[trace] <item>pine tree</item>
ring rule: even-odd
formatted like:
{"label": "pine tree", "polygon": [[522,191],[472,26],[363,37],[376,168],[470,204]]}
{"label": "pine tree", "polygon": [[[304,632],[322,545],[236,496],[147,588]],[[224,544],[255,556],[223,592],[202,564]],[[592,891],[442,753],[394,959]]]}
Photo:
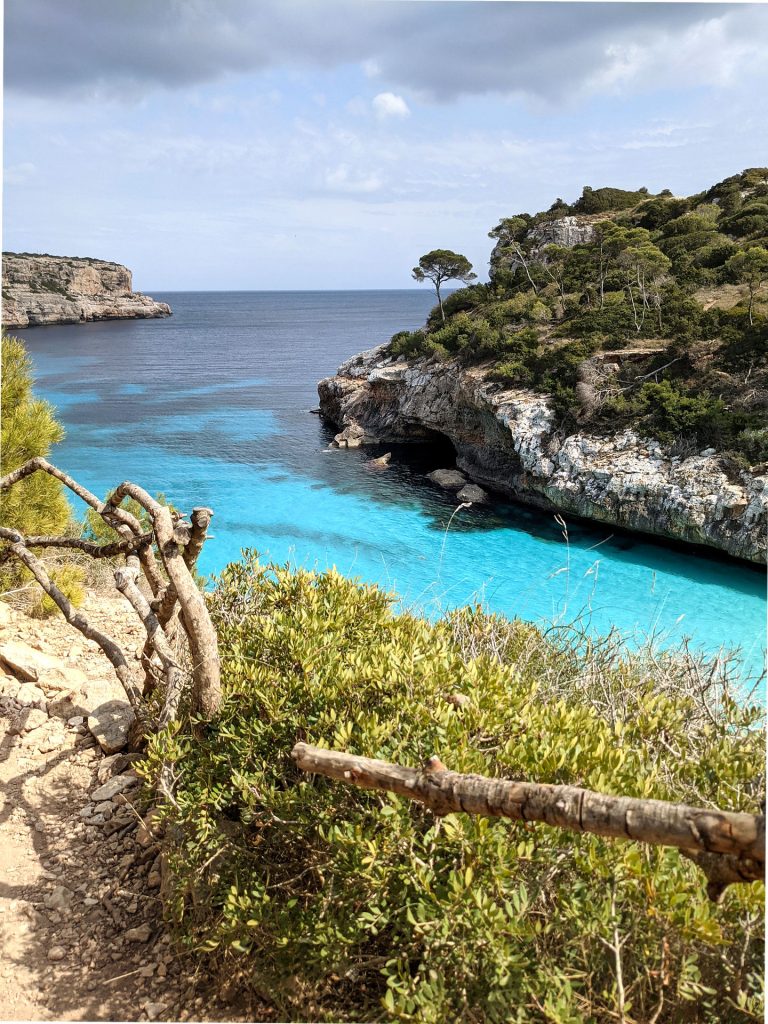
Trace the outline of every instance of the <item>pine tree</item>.
{"label": "pine tree", "polygon": [[[53,446],[64,437],[63,427],[56,421],[53,406],[33,395],[31,362],[22,342],[15,338],[2,336],[2,367],[0,449],[0,474],[4,475],[35,456],[48,457]],[[66,529],[71,513],[61,483],[47,474],[38,473],[0,494],[0,524],[17,529],[24,534],[46,534],[61,533]]]}

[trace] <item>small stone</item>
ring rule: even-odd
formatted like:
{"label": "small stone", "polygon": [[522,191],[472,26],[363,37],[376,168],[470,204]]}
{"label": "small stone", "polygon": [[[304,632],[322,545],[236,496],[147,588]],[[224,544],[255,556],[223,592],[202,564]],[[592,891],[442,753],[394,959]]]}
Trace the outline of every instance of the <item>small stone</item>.
{"label": "small stone", "polygon": [[122,774],[134,761],[139,759],[143,756],[138,753],[117,753],[110,756],[104,757],[100,763],[97,770],[97,778],[100,783],[105,783],[111,778],[116,775]]}
{"label": "small stone", "polygon": [[145,978],[151,978],[155,971],[155,965],[146,965],[139,970],[139,976]]}
{"label": "small stone", "polygon": [[126,701],[116,700],[110,700],[98,706],[88,718],[88,727],[105,753],[112,754],[121,750],[128,744],[129,732],[135,719],[134,714],[130,706]]}
{"label": "small stone", "polygon": [[148,1020],[156,1021],[163,1015],[166,1009],[166,1005],[158,1002],[147,1002],[143,1004],[143,1010],[146,1015]]}
{"label": "small stone", "polygon": [[71,905],[73,897],[72,891],[65,886],[59,885],[54,888],[52,892],[47,895],[44,900],[44,904],[47,909],[58,910],[67,910]]}
{"label": "small stone", "polygon": [[98,904],[99,900],[93,897],[85,897],[83,900],[83,904],[87,907],[92,907]]}
{"label": "small stone", "polygon": [[120,793],[132,786],[137,784],[139,780],[135,776],[127,775],[120,775],[113,778],[93,791],[90,798],[95,802],[99,802],[111,800]]}
{"label": "small stone", "polygon": [[48,951],[47,957],[49,961],[57,962],[63,960],[66,955],[66,950],[61,946],[56,945],[51,947]]}
{"label": "small stone", "polygon": [[147,924],[142,924],[142,925],[129,929],[125,933],[125,940],[133,942],[147,942],[151,935],[151,927]]}
{"label": "small stone", "polygon": [[36,708],[24,708],[16,717],[12,722],[9,729],[11,735],[19,735],[31,732],[45,724],[49,720],[46,712]]}
{"label": "small stone", "polygon": [[42,689],[32,682],[25,682],[18,686],[15,696],[16,701],[23,706],[28,707],[35,707],[44,710],[46,702],[45,695]]}

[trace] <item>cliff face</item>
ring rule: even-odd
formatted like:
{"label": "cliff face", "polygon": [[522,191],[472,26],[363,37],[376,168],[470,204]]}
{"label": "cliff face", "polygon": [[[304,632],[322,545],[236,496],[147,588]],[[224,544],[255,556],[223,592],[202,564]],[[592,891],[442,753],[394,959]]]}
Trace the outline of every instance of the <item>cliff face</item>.
{"label": "cliff face", "polygon": [[39,255],[4,253],[3,258],[2,289],[3,323],[8,329],[36,325],[77,323],[94,320],[170,316],[171,310],[168,305],[132,291],[131,273],[125,266],[100,260]]}
{"label": "cliff face", "polygon": [[[529,255],[531,259],[546,262],[545,247],[552,244],[567,248],[572,248],[577,245],[591,242],[595,235],[594,224],[606,217],[582,216],[569,215],[550,221],[542,222],[527,233],[526,238],[531,244]],[[500,239],[495,246],[490,257],[491,266],[497,269],[503,268],[512,270],[521,265],[521,261],[509,252],[507,240]]]}
{"label": "cliff face", "polygon": [[609,437],[580,432],[564,437],[554,431],[554,416],[544,395],[521,389],[500,390],[488,381],[482,367],[462,368],[455,363],[434,363],[423,359],[407,362],[391,358],[383,346],[355,357],[342,365],[336,375],[318,384],[321,414],[341,428],[349,428],[365,442],[410,441],[445,435],[454,444],[458,467],[473,480],[510,497],[550,510],[562,511],[640,532],[708,546],[742,559],[761,563],[766,558],[766,526],[768,519],[768,477],[743,473],[727,475],[712,449],[687,458],[675,456],[656,441],[642,437],[629,428]]}

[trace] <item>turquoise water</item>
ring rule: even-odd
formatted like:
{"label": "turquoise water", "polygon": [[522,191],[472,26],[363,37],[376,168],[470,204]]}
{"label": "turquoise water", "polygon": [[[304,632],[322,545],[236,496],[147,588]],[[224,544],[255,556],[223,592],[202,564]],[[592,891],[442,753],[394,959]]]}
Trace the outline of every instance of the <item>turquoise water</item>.
{"label": "turquoise water", "polygon": [[493,610],[539,622],[568,622],[579,617],[596,633],[616,626],[634,643],[652,634],[671,644],[689,636],[694,648],[713,653],[722,648],[740,648],[746,672],[760,671],[765,643],[764,576],[746,566],[568,520],[567,538],[551,514],[507,503],[455,512],[455,499],[429,484],[425,473],[449,463],[452,452],[413,446],[395,448],[392,468],[373,472],[365,460],[386,449],[347,452],[327,450],[334,432],[308,411],[317,404],[316,382],[351,354],[379,343],[395,331],[420,325],[432,302],[427,291],[327,293],[178,293],[155,296],[173,305],[171,319],[29,329],[22,334],[33,357],[39,392],[57,406],[68,435],[55,454],[55,461],[100,495],[127,477],[164,494],[179,508],[205,503],[215,510],[213,533],[200,561],[203,572],[215,573],[247,546],[258,549],[264,558],[308,566],[331,567],[397,591],[404,606],[432,614],[479,599]]}

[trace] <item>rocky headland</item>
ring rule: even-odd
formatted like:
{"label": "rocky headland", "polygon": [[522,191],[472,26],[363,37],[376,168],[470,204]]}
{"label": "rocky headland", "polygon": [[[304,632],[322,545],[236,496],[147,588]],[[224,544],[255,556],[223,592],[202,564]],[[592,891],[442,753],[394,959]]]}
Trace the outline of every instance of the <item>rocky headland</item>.
{"label": "rocky headland", "polygon": [[616,433],[580,431],[566,436],[559,430],[548,396],[531,390],[503,387],[489,379],[486,368],[424,358],[407,360],[393,356],[385,345],[353,357],[318,385],[321,414],[340,429],[336,444],[353,448],[366,443],[421,441],[447,437],[455,448],[457,468],[474,482],[510,498],[548,510],[568,513],[633,531],[711,547],[738,558],[758,563],[765,561],[768,512],[768,475],[729,468],[712,448],[683,457],[628,427]]}
{"label": "rocky headland", "polygon": [[2,321],[5,328],[21,328],[31,326],[57,324],[73,324],[96,320],[164,317],[172,314],[170,306],[142,294],[133,292],[131,271],[123,265],[96,259],[53,256],[45,254],[2,253]]}

